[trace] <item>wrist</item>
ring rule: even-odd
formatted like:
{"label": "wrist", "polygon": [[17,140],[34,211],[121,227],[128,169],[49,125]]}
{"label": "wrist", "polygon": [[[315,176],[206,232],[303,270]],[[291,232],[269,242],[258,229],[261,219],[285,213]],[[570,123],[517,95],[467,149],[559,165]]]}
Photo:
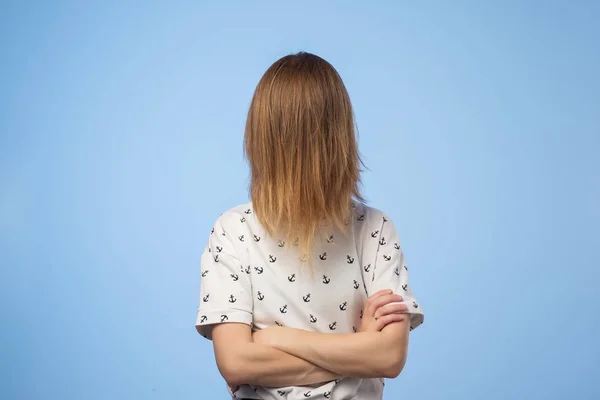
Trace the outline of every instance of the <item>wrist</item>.
{"label": "wrist", "polygon": [[261,345],[267,346],[279,350],[284,351],[283,348],[285,345],[287,340],[292,333],[293,329],[274,326],[262,329],[258,331],[253,334],[253,339],[254,343]]}
{"label": "wrist", "polygon": [[276,342],[274,345],[278,349],[292,355],[308,360],[310,360],[313,354],[313,342],[318,338],[314,336],[322,335],[323,334],[292,328],[283,328],[279,335],[277,335]]}
{"label": "wrist", "polygon": [[289,352],[291,346],[290,343],[298,343],[298,330],[293,328],[273,327],[273,329],[269,337],[269,345],[281,351]]}

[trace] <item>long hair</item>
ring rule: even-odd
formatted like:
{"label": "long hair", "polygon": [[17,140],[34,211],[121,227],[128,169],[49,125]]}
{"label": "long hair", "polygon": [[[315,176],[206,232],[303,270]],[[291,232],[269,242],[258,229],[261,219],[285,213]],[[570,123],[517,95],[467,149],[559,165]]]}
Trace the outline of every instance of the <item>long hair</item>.
{"label": "long hair", "polygon": [[287,241],[295,241],[303,255],[310,255],[316,237],[324,226],[334,226],[345,232],[352,210],[353,201],[364,201],[360,191],[360,175],[362,162],[358,150],[352,105],[343,81],[332,65],[325,60],[313,54],[302,52],[283,57],[270,66],[257,85],[249,109],[245,131],[245,152],[251,171],[250,195],[256,217],[271,236],[285,237]]}

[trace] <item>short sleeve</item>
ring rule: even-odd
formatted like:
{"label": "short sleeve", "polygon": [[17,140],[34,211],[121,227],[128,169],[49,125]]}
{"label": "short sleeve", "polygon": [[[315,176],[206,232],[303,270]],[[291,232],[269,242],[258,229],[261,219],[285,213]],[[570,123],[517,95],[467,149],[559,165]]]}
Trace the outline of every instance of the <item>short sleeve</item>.
{"label": "short sleeve", "polygon": [[243,270],[238,256],[225,226],[221,220],[217,220],[211,232],[208,243],[201,257],[200,299],[195,326],[198,332],[207,339],[212,339],[212,325],[222,323],[230,323],[234,322],[252,325],[252,306],[251,284],[249,276]]}
{"label": "short sleeve", "polygon": [[410,329],[412,330],[422,324],[424,320],[424,315],[421,306],[416,300],[408,281],[408,268],[395,226],[389,217],[383,215],[378,224],[374,225],[368,236],[364,245],[365,256],[369,254],[368,260],[372,260],[372,265],[367,265],[362,269],[368,296],[385,289],[392,289],[395,294],[401,295],[410,315]]}

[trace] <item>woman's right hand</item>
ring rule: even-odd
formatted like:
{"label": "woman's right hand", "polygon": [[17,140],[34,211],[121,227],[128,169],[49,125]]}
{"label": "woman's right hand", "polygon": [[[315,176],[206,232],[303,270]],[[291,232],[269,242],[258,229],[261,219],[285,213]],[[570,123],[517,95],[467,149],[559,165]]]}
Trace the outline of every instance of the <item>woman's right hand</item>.
{"label": "woman's right hand", "polygon": [[358,332],[368,332],[381,331],[387,324],[400,321],[407,317],[405,314],[408,308],[405,304],[398,304],[403,301],[402,296],[394,294],[392,290],[386,289],[375,293],[366,300],[363,310],[363,315]]}

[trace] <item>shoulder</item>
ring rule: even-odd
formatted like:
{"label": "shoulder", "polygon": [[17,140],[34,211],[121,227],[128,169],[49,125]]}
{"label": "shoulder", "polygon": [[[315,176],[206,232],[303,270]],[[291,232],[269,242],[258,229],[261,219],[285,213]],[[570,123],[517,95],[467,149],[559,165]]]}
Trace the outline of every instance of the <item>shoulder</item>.
{"label": "shoulder", "polygon": [[391,222],[390,218],[387,213],[382,210],[378,208],[361,203],[355,203],[354,212],[356,214],[356,218],[357,222],[361,222],[365,225],[372,226],[382,226],[386,222]]}
{"label": "shoulder", "polygon": [[254,219],[252,208],[250,203],[246,203],[237,205],[228,209],[223,212],[214,220],[211,233],[215,232],[220,233],[224,236],[229,236],[234,235],[242,229],[246,222]]}
{"label": "shoulder", "polygon": [[216,220],[215,223],[223,227],[230,227],[237,223],[244,222],[249,219],[253,212],[251,203],[243,203],[230,208],[220,214]]}
{"label": "shoulder", "polygon": [[239,249],[238,247],[241,241],[240,236],[242,236],[243,227],[252,214],[251,206],[247,203],[238,205],[224,211],[214,220],[207,244],[208,252],[213,248],[219,253],[223,252],[225,254],[234,255]]}
{"label": "shoulder", "polygon": [[395,225],[388,213],[378,208],[364,204],[356,204],[354,211],[356,215],[354,224],[353,225],[355,237],[361,238],[358,240],[369,240],[369,238],[381,238],[383,235],[387,237],[397,236],[396,226]]}

